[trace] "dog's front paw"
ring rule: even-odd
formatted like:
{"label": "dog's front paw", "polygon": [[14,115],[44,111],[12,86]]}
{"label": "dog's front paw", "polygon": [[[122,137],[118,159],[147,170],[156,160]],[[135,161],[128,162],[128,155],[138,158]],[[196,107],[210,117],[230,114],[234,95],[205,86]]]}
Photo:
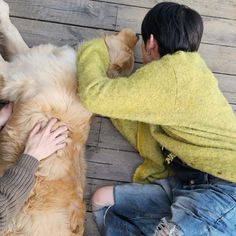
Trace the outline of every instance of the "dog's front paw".
{"label": "dog's front paw", "polygon": [[0,0],[0,24],[2,24],[9,19],[9,7],[8,3],[4,2],[6,1]]}

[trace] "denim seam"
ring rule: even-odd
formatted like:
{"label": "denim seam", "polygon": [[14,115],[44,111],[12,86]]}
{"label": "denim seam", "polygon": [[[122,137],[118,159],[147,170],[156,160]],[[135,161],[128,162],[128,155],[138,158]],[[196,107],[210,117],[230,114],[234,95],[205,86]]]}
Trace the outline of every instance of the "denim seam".
{"label": "denim seam", "polygon": [[234,205],[234,206],[222,215],[214,222],[216,224],[217,223],[224,217],[229,213],[236,208],[236,205]]}

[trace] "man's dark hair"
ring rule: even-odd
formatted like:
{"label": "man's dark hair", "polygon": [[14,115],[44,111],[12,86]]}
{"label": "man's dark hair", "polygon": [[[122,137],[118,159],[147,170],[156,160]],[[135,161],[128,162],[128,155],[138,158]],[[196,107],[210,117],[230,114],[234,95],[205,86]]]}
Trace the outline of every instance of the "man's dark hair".
{"label": "man's dark hair", "polygon": [[171,2],[162,2],[153,7],[146,15],[142,23],[141,30],[142,35],[145,46],[152,33],[154,37],[158,43],[159,52],[161,57],[167,54],[171,54],[179,50],[191,52],[198,50],[200,43],[203,31],[203,22],[201,16],[194,10],[186,6]]}

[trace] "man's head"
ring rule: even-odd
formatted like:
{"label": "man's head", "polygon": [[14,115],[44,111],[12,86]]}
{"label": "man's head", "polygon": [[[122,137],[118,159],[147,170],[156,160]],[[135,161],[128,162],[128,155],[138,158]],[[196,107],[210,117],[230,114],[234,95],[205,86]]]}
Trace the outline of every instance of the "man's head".
{"label": "man's head", "polygon": [[203,31],[203,22],[201,16],[197,12],[190,8],[186,6],[171,2],[162,2],[153,7],[146,15],[142,23],[141,30],[142,35],[145,48],[148,54],[153,54],[152,50],[157,50],[158,55],[150,55],[153,59],[157,59],[167,54],[171,54],[176,52],[180,50],[189,52],[193,52],[198,50],[200,43]]}

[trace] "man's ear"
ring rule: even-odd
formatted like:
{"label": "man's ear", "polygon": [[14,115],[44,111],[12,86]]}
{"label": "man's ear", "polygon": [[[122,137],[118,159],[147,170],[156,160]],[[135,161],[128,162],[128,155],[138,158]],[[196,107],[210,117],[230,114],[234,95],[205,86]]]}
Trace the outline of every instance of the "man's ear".
{"label": "man's ear", "polygon": [[148,40],[146,44],[146,48],[147,54],[151,59],[152,60],[156,60],[160,59],[160,56],[158,43],[156,39],[154,38],[153,34],[151,34],[149,39]]}
{"label": "man's ear", "polygon": [[149,39],[147,40],[146,47],[147,53],[151,55],[152,51],[154,51],[158,52],[158,43],[156,39],[154,38],[153,34],[151,34]]}

